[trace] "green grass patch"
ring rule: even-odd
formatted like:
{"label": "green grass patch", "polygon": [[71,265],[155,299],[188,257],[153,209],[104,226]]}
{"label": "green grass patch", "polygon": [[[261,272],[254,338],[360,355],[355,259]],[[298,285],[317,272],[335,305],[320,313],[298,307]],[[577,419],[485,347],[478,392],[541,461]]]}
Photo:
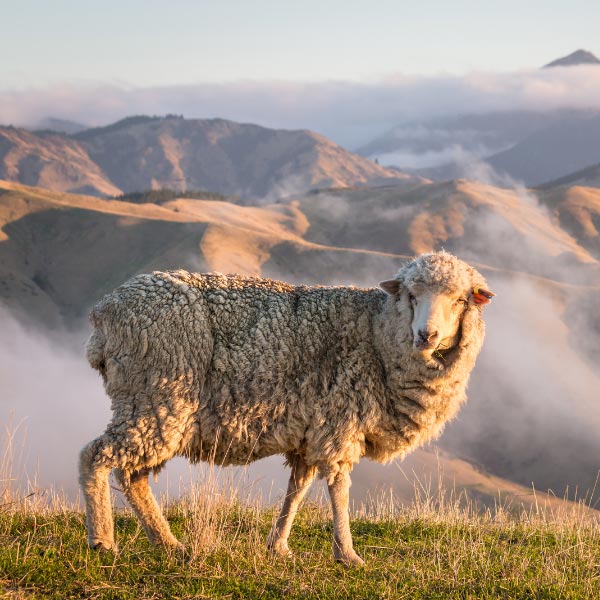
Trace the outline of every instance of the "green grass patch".
{"label": "green grass patch", "polygon": [[167,511],[174,533],[186,543],[190,554],[186,557],[151,547],[133,514],[119,511],[114,522],[120,553],[98,553],[87,548],[83,514],[64,506],[36,507],[21,503],[0,512],[0,595],[9,598],[77,598],[112,599],[170,598],[177,599],[206,598],[359,598],[462,599],[567,599],[600,597],[600,537],[595,523],[578,515],[508,514],[499,511],[482,514],[466,508],[399,507],[382,517],[355,516],[352,525],[355,547],[367,562],[363,568],[346,568],[333,562],[331,555],[332,525],[327,510],[312,502],[300,511],[289,543],[296,555],[291,559],[274,558],[265,549],[264,541],[274,519],[275,509],[243,504],[234,499],[209,502],[199,494],[171,506]]}

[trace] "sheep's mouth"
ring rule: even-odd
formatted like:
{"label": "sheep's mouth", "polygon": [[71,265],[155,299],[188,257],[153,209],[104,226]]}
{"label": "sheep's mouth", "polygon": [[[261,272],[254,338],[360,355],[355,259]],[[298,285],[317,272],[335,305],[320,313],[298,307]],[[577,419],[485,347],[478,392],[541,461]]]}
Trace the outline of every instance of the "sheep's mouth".
{"label": "sheep's mouth", "polygon": [[446,368],[454,361],[457,355],[459,343],[457,342],[451,346],[441,342],[432,350],[428,358],[436,364],[438,368]]}
{"label": "sheep's mouth", "polygon": [[434,348],[431,354],[431,358],[435,361],[442,366],[447,366],[453,348],[446,348],[441,344]]}

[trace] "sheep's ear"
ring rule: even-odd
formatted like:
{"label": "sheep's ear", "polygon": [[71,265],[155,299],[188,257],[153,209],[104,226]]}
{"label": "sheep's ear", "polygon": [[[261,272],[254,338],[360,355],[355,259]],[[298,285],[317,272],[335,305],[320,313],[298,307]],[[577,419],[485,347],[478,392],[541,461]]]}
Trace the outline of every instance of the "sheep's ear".
{"label": "sheep's ear", "polygon": [[400,281],[397,279],[392,279],[390,280],[382,281],[379,285],[381,289],[391,296],[396,296],[400,288]]}

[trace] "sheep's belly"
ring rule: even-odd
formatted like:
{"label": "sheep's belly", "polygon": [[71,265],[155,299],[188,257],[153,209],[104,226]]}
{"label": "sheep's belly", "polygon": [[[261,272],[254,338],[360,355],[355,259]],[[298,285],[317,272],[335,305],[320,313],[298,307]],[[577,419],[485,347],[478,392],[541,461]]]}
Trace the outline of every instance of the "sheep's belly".
{"label": "sheep's belly", "polygon": [[265,415],[231,411],[214,411],[206,409],[200,411],[197,427],[184,452],[193,461],[209,461],[221,465],[244,465],[268,456],[297,450],[301,447],[304,428],[288,422],[287,415],[281,414],[274,418]]}
{"label": "sheep's belly", "polygon": [[246,433],[232,432],[225,429],[197,436],[191,441],[183,453],[194,462],[204,461],[223,466],[232,465],[245,465],[260,459],[277,454],[283,454],[293,449],[289,443],[283,443],[271,435],[256,436],[253,432]]}

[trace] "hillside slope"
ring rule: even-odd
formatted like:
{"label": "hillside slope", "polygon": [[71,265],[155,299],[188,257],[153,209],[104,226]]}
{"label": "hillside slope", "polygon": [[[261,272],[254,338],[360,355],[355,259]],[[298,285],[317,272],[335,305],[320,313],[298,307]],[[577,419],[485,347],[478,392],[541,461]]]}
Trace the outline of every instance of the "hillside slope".
{"label": "hillside slope", "polygon": [[400,506],[391,498],[381,498],[374,514],[351,514],[354,546],[367,563],[360,568],[345,569],[331,559],[331,516],[319,506],[309,505],[300,509],[289,540],[293,558],[274,557],[265,547],[265,539],[274,518],[274,509],[238,501],[239,489],[216,489],[209,484],[195,489],[184,501],[170,503],[168,518],[175,533],[184,541],[189,551],[185,558],[171,552],[159,552],[149,546],[132,513],[118,513],[115,525],[119,554],[90,552],[85,543],[84,515],[66,504],[55,506],[50,510],[36,510],[30,506],[0,513],[0,595],[7,598],[92,598],[100,600],[147,598],[226,598],[250,600],[335,600],[343,598],[478,600],[541,598],[545,600],[580,600],[600,597],[597,558],[600,537],[597,522],[584,510],[543,510],[543,500],[531,510],[511,514],[499,507],[482,514],[456,502],[424,498],[408,507]]}
{"label": "hillside slope", "polygon": [[0,179],[19,182],[28,185],[34,185],[60,192],[67,191],[78,193],[91,193],[108,196],[120,193],[120,188],[114,185],[100,167],[91,160],[87,151],[80,143],[61,134],[53,133],[35,134],[25,130],[11,127],[0,127]]}
{"label": "hillside slope", "polygon": [[429,184],[405,191],[389,188],[374,190],[326,190],[293,198],[295,203],[312,224],[304,237],[314,242],[330,245],[345,246],[410,255],[444,247],[474,262],[482,262],[490,266],[570,281],[600,282],[600,272],[595,247],[580,230],[565,231],[544,206],[544,195],[539,199],[525,190],[511,190],[464,180]]}
{"label": "hillside slope", "polygon": [[560,186],[543,190],[539,190],[538,194],[542,203],[552,211],[554,221],[565,231],[575,238],[579,244],[597,258],[600,258],[600,189],[596,187],[587,187],[579,185]]}

